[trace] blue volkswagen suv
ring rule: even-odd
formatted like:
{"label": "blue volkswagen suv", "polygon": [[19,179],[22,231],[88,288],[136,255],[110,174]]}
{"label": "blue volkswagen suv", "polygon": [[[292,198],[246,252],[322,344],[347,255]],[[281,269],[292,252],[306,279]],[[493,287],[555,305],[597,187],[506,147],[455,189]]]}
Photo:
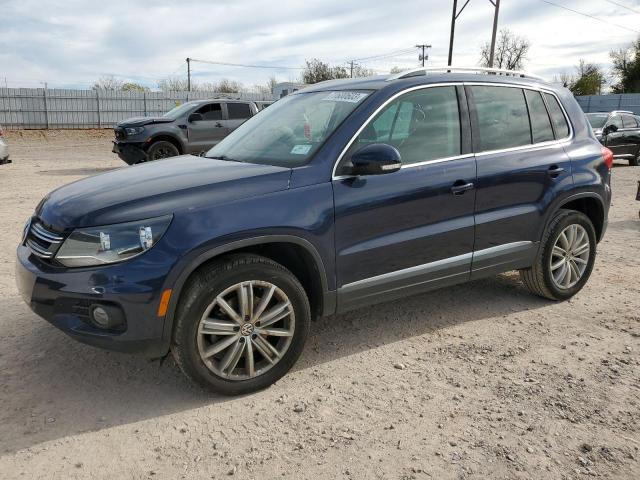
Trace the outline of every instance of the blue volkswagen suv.
{"label": "blue volkswagen suv", "polygon": [[17,282],[22,295],[33,311],[77,340],[100,347],[158,357],[172,352],[180,368],[194,381],[223,394],[238,394],[266,387],[284,375],[300,356],[313,318],[517,269],[528,290],[551,300],[567,300],[585,285],[593,269],[597,244],[605,233],[611,196],[610,183],[611,153],[600,144],[571,93],[527,74],[497,70],[424,68],[395,75],[320,83],[286,97],[258,113],[202,157],[186,155],[114,171],[77,181],[51,192],[39,204],[26,225],[17,253]]}

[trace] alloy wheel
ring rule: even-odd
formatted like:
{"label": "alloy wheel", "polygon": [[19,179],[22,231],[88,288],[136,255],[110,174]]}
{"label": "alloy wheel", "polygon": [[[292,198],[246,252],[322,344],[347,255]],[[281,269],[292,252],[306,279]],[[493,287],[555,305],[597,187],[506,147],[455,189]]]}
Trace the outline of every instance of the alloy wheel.
{"label": "alloy wheel", "polygon": [[197,337],[197,344],[200,357],[209,370],[223,378],[233,380],[244,380],[258,376],[266,372],[281,360],[291,344],[295,329],[295,318],[293,306],[285,293],[274,284],[264,281],[253,280],[238,283],[227,288],[205,309],[198,326]]}
{"label": "alloy wheel", "polygon": [[562,289],[568,289],[574,286],[579,282],[588,266],[591,250],[589,237],[584,227],[578,224],[573,224],[566,227],[557,238],[553,248],[550,260],[550,268],[552,280],[557,288]]}

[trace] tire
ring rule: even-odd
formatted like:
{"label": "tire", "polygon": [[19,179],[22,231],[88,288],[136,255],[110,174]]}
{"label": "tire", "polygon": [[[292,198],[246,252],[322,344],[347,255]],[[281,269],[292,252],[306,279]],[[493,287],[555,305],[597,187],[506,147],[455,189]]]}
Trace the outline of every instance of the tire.
{"label": "tire", "polygon": [[[545,232],[538,252],[532,267],[520,270],[520,278],[531,293],[552,300],[566,300],[580,291],[586,283],[592,271],[596,255],[596,234],[592,223],[588,217],[581,212],[561,209],[554,215]],[[564,240],[571,240],[571,231],[575,231],[576,245],[566,249],[570,254],[566,258],[559,249],[554,249],[557,242],[561,250],[566,245],[560,238],[564,232]],[[574,256],[571,252],[582,251],[588,242],[589,249],[587,253]],[[563,264],[569,270],[563,270]],[[566,274],[570,275],[568,282]]]}
{"label": "tire", "polygon": [[640,164],[640,148],[635,158],[630,160],[629,161],[629,165],[632,166],[639,166]]}
{"label": "tire", "polygon": [[152,161],[171,157],[180,155],[178,148],[172,143],[168,141],[157,141],[152,144],[149,148],[147,152],[147,161]]}
{"label": "tire", "polygon": [[[205,267],[190,280],[179,300],[171,350],[179,367],[194,382],[214,392],[226,395],[237,395],[256,391],[268,387],[287,373],[301,354],[309,331],[311,315],[308,298],[301,284],[293,274],[281,265],[267,258],[255,255],[231,255]],[[284,311],[272,318],[285,317],[270,325],[263,325],[284,304]],[[223,309],[220,297],[236,314],[236,319]],[[242,295],[253,299],[243,311],[241,304]],[[232,342],[222,350],[216,351],[224,346],[224,342]],[[267,298],[271,299],[262,307],[262,301]],[[269,336],[267,332],[276,333],[278,336]]]}

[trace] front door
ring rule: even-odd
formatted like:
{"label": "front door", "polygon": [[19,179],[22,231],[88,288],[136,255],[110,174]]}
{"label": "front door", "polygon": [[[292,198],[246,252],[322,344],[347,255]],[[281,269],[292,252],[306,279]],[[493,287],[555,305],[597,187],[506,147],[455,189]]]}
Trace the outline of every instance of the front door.
{"label": "front door", "polygon": [[[603,130],[608,132],[605,141],[605,146],[611,150],[616,158],[624,158],[627,153],[627,147],[623,122],[621,116],[617,114],[611,116]],[[617,129],[613,131],[608,128],[613,126]]]}
{"label": "front door", "polygon": [[[475,161],[470,152],[468,116],[462,89],[451,86],[435,86],[412,91],[400,96],[385,107],[363,128],[342,159],[333,181],[335,210],[335,232],[338,296],[338,307],[340,311],[468,279],[473,247],[474,224],[473,217],[475,193],[473,187],[476,175]],[[369,143],[386,143],[395,146],[401,154],[403,167],[395,173],[354,177],[348,175],[349,158],[357,149]]]}
{"label": "front door", "polygon": [[188,138],[189,136],[188,149],[189,153],[194,153],[198,154],[208,150],[224,138],[228,133],[228,129],[225,125],[225,121],[221,103],[209,103],[200,107],[192,113],[197,113],[202,116],[202,120],[188,122]]}
{"label": "front door", "polygon": [[533,90],[503,86],[466,86],[470,107],[477,164],[477,177],[474,256],[472,270],[472,278],[529,266],[536,251],[547,208],[560,191],[571,188],[573,183],[570,160],[563,148],[562,140],[570,137],[569,126],[558,101],[554,95]]}

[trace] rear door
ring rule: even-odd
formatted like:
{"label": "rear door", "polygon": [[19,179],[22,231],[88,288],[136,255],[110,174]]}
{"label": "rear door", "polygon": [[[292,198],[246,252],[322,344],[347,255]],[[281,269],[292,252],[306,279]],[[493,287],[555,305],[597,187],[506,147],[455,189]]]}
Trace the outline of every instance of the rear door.
{"label": "rear door", "polygon": [[187,123],[189,141],[188,146],[189,153],[199,153],[208,150],[224,138],[229,132],[228,128],[224,125],[224,114],[221,102],[206,103],[193,112],[202,115],[202,120]]}
{"label": "rear door", "polygon": [[623,140],[625,144],[625,153],[630,158],[635,158],[638,154],[638,150],[640,147],[640,127],[635,116],[628,114],[622,114],[623,128]]}
{"label": "rear door", "polygon": [[248,119],[252,116],[252,112],[250,104],[246,102],[226,102],[227,118],[226,125],[229,132],[233,131]]}
{"label": "rear door", "polygon": [[620,157],[624,158],[627,154],[628,148],[625,137],[624,126],[621,115],[615,114],[610,117],[604,128],[606,129],[610,126],[614,126],[618,129],[615,131],[610,131],[606,136],[605,146],[613,152],[615,157]]}
{"label": "rear door", "polygon": [[469,100],[477,165],[477,178],[475,224],[475,240],[472,270],[472,278],[506,270],[528,266],[537,249],[542,224],[548,205],[558,193],[572,187],[571,163],[562,146],[562,140],[570,138],[570,127],[555,95],[534,90],[508,86],[468,85],[466,89]]}
{"label": "rear door", "polygon": [[[473,245],[474,184],[476,175],[475,161],[470,151],[468,115],[462,87],[448,86],[434,86],[405,93],[385,106],[361,131],[344,156],[333,180],[335,211],[335,232],[338,296],[338,307],[341,311],[367,304],[468,279]],[[350,156],[359,148],[370,143],[385,143],[395,146],[401,154],[403,166],[400,171],[388,174],[355,177],[341,174],[343,164],[348,168]]]}

